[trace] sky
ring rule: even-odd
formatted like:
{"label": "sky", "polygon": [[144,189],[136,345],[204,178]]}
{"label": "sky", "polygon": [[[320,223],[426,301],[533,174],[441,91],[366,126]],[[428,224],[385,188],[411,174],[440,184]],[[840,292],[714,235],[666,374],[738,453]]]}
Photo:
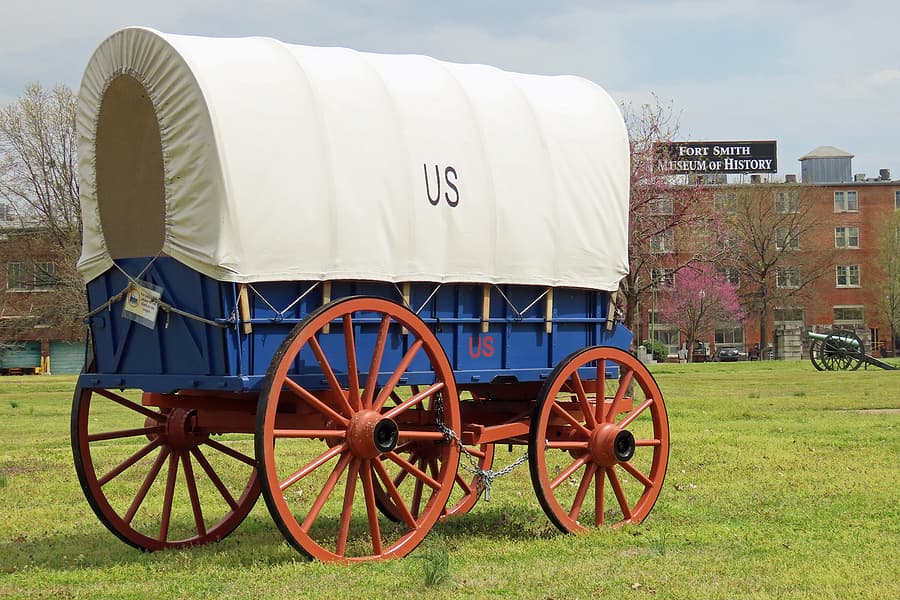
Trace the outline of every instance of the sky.
{"label": "sky", "polygon": [[270,36],[294,44],[342,46],[370,52],[424,54],[448,61],[482,63],[525,73],[582,75],[605,88],[617,102],[635,112],[645,103],[670,105],[679,123],[679,140],[777,140],[779,174],[800,173],[799,157],[820,146],[834,146],[853,154],[852,171],[874,177],[885,167],[900,180],[900,4],[895,0],[745,0],[741,2],[717,0],[555,0],[455,0],[439,2],[407,0],[83,0],[0,0],[0,107],[20,98],[27,83],[36,81],[47,87],[62,83],[77,90],[85,65],[100,42],[119,28],[138,24],[171,33],[217,36]]}

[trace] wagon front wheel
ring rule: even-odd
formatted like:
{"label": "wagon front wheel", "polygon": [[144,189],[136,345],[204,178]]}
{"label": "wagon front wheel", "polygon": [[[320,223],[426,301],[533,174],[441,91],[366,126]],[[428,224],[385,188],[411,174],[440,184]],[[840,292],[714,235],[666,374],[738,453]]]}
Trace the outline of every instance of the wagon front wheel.
{"label": "wagon front wheel", "polygon": [[593,347],[573,352],[555,368],[541,390],[532,418],[529,436],[529,463],[532,482],[540,504],[552,522],[563,532],[581,532],[593,527],[615,527],[628,523],[639,523],[649,514],[659,496],[666,470],[669,447],[668,420],[661,392],[648,370],[633,356],[619,349],[607,347]]}
{"label": "wagon front wheel", "polygon": [[239,525],[254,506],[260,490],[253,455],[252,440],[249,435],[233,434],[214,436],[204,430],[195,412],[184,408],[162,409],[142,405],[140,392],[122,392],[99,388],[80,387],[75,391],[71,421],[71,439],[77,476],[88,502],[102,523],[121,540],[141,550],[158,550],[210,543],[222,539]]}
{"label": "wagon front wheel", "polygon": [[[257,412],[256,451],[261,470],[262,492],[270,512],[288,542],[312,558],[328,561],[362,561],[404,556],[417,546],[442,514],[453,485],[459,459],[459,448],[442,427],[460,433],[460,413],[453,371],[438,340],[425,323],[409,310],[389,300],[370,297],[352,297],[334,301],[313,312],[296,327],[276,351],[264,382]],[[381,514],[387,506],[394,515]]]}

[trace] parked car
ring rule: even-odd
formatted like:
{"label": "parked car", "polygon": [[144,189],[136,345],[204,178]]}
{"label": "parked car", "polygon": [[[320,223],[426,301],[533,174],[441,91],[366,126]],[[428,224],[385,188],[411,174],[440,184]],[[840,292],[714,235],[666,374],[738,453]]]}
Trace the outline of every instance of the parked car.
{"label": "parked car", "polygon": [[692,362],[705,362],[711,359],[710,349],[708,344],[704,342],[696,341],[692,353]]}
{"label": "parked car", "polygon": [[740,360],[741,356],[739,350],[735,347],[723,347],[718,350],[717,357],[719,361],[724,362],[731,362]]}

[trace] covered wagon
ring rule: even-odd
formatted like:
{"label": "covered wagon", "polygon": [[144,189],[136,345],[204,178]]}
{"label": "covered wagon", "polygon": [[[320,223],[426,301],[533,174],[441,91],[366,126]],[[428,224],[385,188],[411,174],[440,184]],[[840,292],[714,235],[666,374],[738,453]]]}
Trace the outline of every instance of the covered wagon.
{"label": "covered wagon", "polygon": [[268,38],[226,39],[172,35],[131,27],[105,39],[89,60],[79,93],[78,142],[84,241],[79,267],[86,281],[92,354],[79,378],[71,416],[75,468],[88,501],[105,526],[132,546],[150,550],[213,542],[234,531],[261,494],[276,524],[294,547],[317,559],[354,561],[406,555],[441,518],[467,513],[503,470],[493,468],[495,445],[522,447],[534,488],[547,515],[564,533],[641,521],[651,511],[662,486],[668,455],[668,424],[662,395],[649,372],[628,353],[632,334],[615,319],[614,292],[627,270],[629,159],[627,135],[617,106],[601,88],[581,78],[523,75],[481,65],[450,64],[422,56],[384,55],[285,44]]}

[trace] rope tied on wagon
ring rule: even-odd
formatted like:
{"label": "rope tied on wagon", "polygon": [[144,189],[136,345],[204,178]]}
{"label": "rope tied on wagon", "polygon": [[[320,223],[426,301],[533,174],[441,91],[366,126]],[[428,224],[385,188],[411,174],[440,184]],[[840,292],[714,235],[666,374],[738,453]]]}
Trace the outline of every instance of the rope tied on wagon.
{"label": "rope tied on wagon", "polygon": [[438,394],[435,399],[435,420],[438,427],[443,434],[447,442],[455,441],[459,447],[462,454],[467,457],[470,464],[459,463],[461,467],[468,472],[478,478],[476,489],[479,496],[483,495],[485,501],[490,503],[492,484],[494,480],[509,474],[516,468],[528,460],[528,455],[527,451],[509,465],[499,470],[487,469],[482,469],[478,466],[479,462],[478,457],[468,451],[458,434],[446,425],[443,421],[443,404],[441,396]]}
{"label": "rope tied on wagon", "polygon": [[[83,316],[83,321],[88,322],[91,318],[104,311],[111,311],[113,306],[127,296],[129,292],[137,286],[142,287],[141,278],[161,254],[157,254],[148,262],[137,276],[132,276],[114,262],[114,266],[127,278],[128,284],[119,292],[110,297],[103,303]],[[229,323],[218,322],[178,308],[158,298],[156,302],[157,306],[166,313],[166,319],[164,327],[168,328],[171,313],[218,328],[227,328]]]}

